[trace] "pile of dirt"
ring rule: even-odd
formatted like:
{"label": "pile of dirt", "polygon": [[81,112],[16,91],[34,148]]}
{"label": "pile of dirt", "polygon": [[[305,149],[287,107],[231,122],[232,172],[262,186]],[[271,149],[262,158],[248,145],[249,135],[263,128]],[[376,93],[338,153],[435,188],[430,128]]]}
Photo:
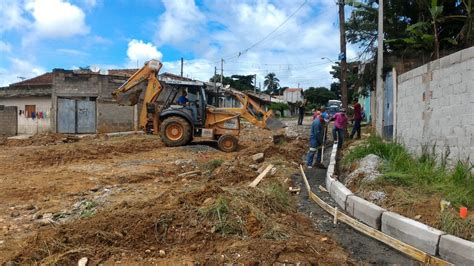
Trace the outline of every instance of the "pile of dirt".
{"label": "pile of dirt", "polygon": [[44,134],[37,134],[30,137],[26,139],[7,139],[3,141],[0,141],[0,145],[1,145],[12,146],[22,147],[29,146],[44,146],[60,144],[66,142],[68,135],[57,133],[46,133]]}
{"label": "pile of dirt", "polygon": [[171,190],[152,200],[145,202],[124,202],[99,212],[93,217],[77,220],[63,225],[42,230],[22,244],[22,250],[6,260],[18,264],[76,264],[80,258],[86,257],[93,263],[136,262],[145,260],[164,263],[179,263],[185,260],[209,264],[236,263],[252,264],[260,262],[265,264],[280,263],[298,263],[306,264],[323,263],[340,264],[350,262],[348,254],[328,238],[315,232],[309,218],[297,213],[295,204],[280,198],[278,188],[272,187],[248,190],[243,188],[224,190],[214,182],[183,193]]}
{"label": "pile of dirt", "polygon": [[25,163],[47,165],[45,166],[58,165],[78,161],[100,159],[109,159],[116,155],[121,154],[139,153],[140,152],[149,151],[163,146],[162,142],[153,138],[130,138],[130,140],[124,141],[106,142],[102,141],[82,143],[76,143],[59,148],[50,148],[34,150],[24,153],[22,157],[25,161]]}

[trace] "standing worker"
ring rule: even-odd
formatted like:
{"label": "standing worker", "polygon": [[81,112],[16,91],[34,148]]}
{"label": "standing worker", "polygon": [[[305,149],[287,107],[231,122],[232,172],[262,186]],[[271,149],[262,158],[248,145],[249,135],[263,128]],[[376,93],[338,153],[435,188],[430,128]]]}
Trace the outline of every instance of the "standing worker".
{"label": "standing worker", "polygon": [[298,111],[298,125],[302,125],[304,117],[305,111],[305,106],[306,100],[305,100],[301,102],[299,102]]}
{"label": "standing worker", "polygon": [[317,156],[315,165],[322,169],[326,168],[321,162],[322,151],[321,150],[323,142],[324,128],[323,126],[325,122],[322,116],[318,116],[312,123],[311,127],[310,140],[310,147],[309,151],[307,155],[307,167],[308,169],[312,168],[314,156],[317,151]]}
{"label": "standing worker", "polygon": [[362,108],[357,98],[355,98],[353,108],[354,106],[354,115],[353,119],[354,121],[354,125],[350,136],[351,140],[357,132],[357,138],[360,139],[361,137],[361,130],[362,112]]}
{"label": "standing worker", "polygon": [[335,120],[334,124],[333,135],[333,139],[338,142],[338,149],[342,148],[346,128],[347,126],[348,119],[345,113],[345,109],[341,108],[340,112],[336,113],[334,116],[334,120]]}

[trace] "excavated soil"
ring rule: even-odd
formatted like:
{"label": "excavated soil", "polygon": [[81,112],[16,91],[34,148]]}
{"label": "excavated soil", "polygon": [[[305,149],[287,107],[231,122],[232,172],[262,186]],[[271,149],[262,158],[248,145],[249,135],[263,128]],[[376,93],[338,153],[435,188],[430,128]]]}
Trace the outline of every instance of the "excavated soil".
{"label": "excavated soil", "polygon": [[[204,142],[177,148],[166,147],[155,136],[137,136],[83,139],[70,143],[51,141],[54,145],[40,146],[49,141],[15,144],[9,142],[0,149],[0,191],[0,263],[27,264],[76,264],[80,258],[87,257],[90,265],[103,264],[148,262],[157,263],[252,263],[354,264],[349,254],[328,236],[318,231],[308,217],[297,212],[296,197],[288,192],[288,186],[294,186],[289,178],[291,172],[296,172],[299,159],[305,151],[304,140],[289,140],[273,145],[271,133],[248,127],[242,133],[240,150],[234,153],[223,153]],[[256,189],[247,186],[258,174],[252,164],[262,167],[271,163],[277,168],[274,175],[265,177]],[[251,156],[264,151],[265,162],[254,163]]]}

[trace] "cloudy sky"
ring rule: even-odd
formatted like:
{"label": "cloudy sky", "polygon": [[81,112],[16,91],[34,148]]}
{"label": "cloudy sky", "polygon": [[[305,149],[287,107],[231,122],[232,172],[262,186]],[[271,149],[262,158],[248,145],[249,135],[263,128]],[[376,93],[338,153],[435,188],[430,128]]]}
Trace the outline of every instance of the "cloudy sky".
{"label": "cloudy sky", "polygon": [[[18,81],[20,77],[30,78],[56,68],[73,69],[97,64],[102,69],[133,68],[143,65],[144,61],[154,58],[164,61],[164,71],[180,74],[180,57],[185,59],[184,75],[206,81],[213,75],[215,66],[220,72],[220,59],[224,57],[224,75],[241,74],[257,74],[257,82],[263,83],[263,77],[270,72],[274,72],[280,80],[280,85],[292,87],[327,86],[331,83],[330,64],[323,56],[336,61],[339,45],[337,6],[334,0],[247,0],[54,0],[0,0],[0,87]],[[354,50],[349,47],[348,58],[354,57]],[[285,24],[277,29],[286,20]]]}

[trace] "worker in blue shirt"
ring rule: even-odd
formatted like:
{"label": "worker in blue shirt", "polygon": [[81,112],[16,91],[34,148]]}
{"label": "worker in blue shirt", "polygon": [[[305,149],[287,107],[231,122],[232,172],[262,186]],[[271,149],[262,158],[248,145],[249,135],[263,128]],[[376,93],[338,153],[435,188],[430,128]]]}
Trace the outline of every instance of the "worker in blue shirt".
{"label": "worker in blue shirt", "polygon": [[184,90],[182,94],[177,100],[177,104],[182,105],[187,105],[189,101],[189,99],[187,97],[187,92],[185,91]]}
{"label": "worker in blue shirt", "polygon": [[307,168],[312,168],[314,156],[317,152],[317,156],[315,165],[320,168],[325,169],[326,167],[321,163],[321,156],[322,156],[321,152],[323,141],[324,130],[324,126],[325,120],[321,115],[315,118],[311,125],[310,142],[310,149],[307,155]]}

